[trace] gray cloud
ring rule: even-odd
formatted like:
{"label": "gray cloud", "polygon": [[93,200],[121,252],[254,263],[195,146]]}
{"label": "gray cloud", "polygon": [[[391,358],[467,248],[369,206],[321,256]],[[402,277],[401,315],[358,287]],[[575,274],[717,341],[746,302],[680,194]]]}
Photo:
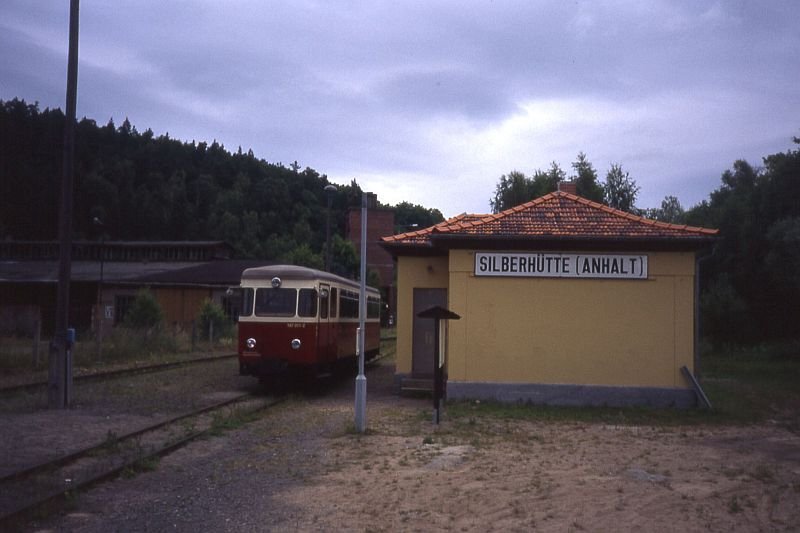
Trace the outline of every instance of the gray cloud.
{"label": "gray cloud", "polygon": [[[787,149],[800,124],[799,76],[794,55],[800,46],[796,23],[800,6],[791,0],[763,3],[709,1],[656,2],[377,2],[133,1],[124,3],[84,0],[81,4],[81,62],[79,74],[79,112],[99,121],[129,117],[136,126],[188,140],[218,140],[231,150],[241,146],[271,161],[298,161],[343,182],[355,178],[386,201],[408,200],[441,209],[447,214],[486,211],[497,177],[515,168],[529,173],[556,160],[566,169],[579,151],[585,151],[602,175],[612,162],[621,162],[642,187],[642,205],[657,205],[665,194],[677,194],[686,206],[699,201],[718,185],[719,175],[738,157],[757,164],[762,156]],[[63,106],[66,60],[67,2],[4,0],[0,10],[0,99],[18,97],[52,107]]]}

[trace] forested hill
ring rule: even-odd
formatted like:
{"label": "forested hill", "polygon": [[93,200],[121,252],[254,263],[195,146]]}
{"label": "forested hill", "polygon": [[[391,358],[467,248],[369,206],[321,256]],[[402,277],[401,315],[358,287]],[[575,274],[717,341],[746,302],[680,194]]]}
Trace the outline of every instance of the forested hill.
{"label": "forested hill", "polygon": [[[225,240],[234,246],[240,257],[275,259],[319,266],[324,243],[327,177],[310,168],[300,169],[296,163],[289,167],[260,160],[250,151],[232,153],[216,142],[184,142],[153,134],[149,129],[141,133],[126,120],[118,128],[112,121],[102,127],[86,117],[76,125],[74,220],[75,239],[98,239],[101,231],[106,238],[118,240]],[[0,239],[56,240],[63,140],[64,114],[59,110],[42,109],[17,99],[0,103]],[[343,235],[348,206],[359,206],[361,191],[355,180],[349,186],[338,186],[331,212],[332,234]],[[396,206],[398,224],[430,225],[443,219],[439,211],[405,203]],[[342,238],[334,238],[333,252],[347,255]],[[102,227],[92,223],[95,217],[104,222]]]}
{"label": "forested hill", "polygon": [[[161,240],[225,240],[234,246],[239,257],[277,260],[312,266],[322,266],[327,177],[310,168],[272,164],[240,150],[232,154],[216,142],[182,142],[147,131],[140,133],[126,120],[118,127],[111,123],[101,127],[88,118],[77,123],[76,136],[74,226],[76,239]],[[764,157],[763,166],[754,167],[740,160],[722,174],[721,185],[703,202],[685,211],[679,205],[662,204],[664,220],[721,229],[712,254],[701,261],[701,327],[705,337],[721,343],[800,338],[800,150],[796,148]],[[64,115],[60,110],[42,110],[16,99],[0,103],[0,239],[56,240]],[[360,205],[361,190],[355,181],[337,190],[332,207],[332,270],[348,275],[358,271],[353,247],[342,239],[348,207]],[[395,207],[397,230],[414,224],[424,228],[444,219],[439,211],[403,202]],[[586,175],[591,186],[597,177],[584,155],[574,164],[579,190]],[[525,176],[501,182],[494,198],[495,208],[511,200],[499,194],[519,182],[526,186]],[[637,186],[620,172],[623,184],[634,197]],[[544,172],[529,181],[534,185],[550,181]],[[533,192],[526,190],[521,202],[530,199]],[[91,224],[95,217],[103,221],[103,227]],[[592,187],[582,193],[592,197]]]}

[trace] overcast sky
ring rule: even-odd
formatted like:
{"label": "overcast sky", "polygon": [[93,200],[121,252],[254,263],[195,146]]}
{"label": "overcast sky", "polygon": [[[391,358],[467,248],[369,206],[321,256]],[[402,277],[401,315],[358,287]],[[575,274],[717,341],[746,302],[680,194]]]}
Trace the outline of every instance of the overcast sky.
{"label": "overcast sky", "polygon": [[[530,174],[556,160],[567,172],[578,151],[584,151],[603,179],[611,163],[620,163],[640,185],[639,207],[656,207],[665,195],[676,195],[686,208],[704,199],[719,185],[720,174],[739,158],[758,166],[763,156],[793,148],[791,138],[800,134],[800,0],[730,1],[415,1],[119,0],[81,0],[78,113],[104,125],[111,117],[118,126],[127,117],[136,128],[189,141],[219,141],[229,150],[248,149],[269,162],[310,166],[338,184],[355,180],[385,203],[406,201],[440,209],[446,215],[490,212],[488,201],[500,176],[514,169]],[[44,107],[65,107],[69,0],[1,0],[0,5],[0,99],[21,98]]]}

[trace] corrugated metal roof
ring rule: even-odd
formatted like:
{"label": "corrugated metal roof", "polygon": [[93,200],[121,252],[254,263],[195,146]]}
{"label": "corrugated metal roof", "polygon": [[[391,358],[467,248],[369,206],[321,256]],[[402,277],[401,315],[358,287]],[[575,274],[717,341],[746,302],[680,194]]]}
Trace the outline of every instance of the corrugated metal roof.
{"label": "corrugated metal roof", "polygon": [[[248,268],[270,264],[272,262],[259,260],[219,260],[200,263],[194,262],[103,262],[103,282],[107,284],[122,283],[180,285],[238,285],[243,271]],[[0,283],[57,283],[59,266],[57,261],[0,261]],[[71,281],[76,282],[91,282],[95,283],[100,281],[100,263],[92,261],[73,261],[71,265]]]}

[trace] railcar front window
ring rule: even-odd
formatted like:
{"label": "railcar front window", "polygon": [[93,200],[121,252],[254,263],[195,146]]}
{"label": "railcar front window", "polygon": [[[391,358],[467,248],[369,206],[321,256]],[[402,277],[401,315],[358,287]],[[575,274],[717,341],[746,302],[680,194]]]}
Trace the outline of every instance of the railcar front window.
{"label": "railcar front window", "polygon": [[301,317],[316,317],[317,313],[317,291],[314,289],[300,289],[299,296],[298,315]]}
{"label": "railcar front window", "polygon": [[248,316],[252,315],[253,311],[253,306],[254,290],[251,288],[246,288],[241,290],[241,303],[239,312],[239,316]]}
{"label": "railcar front window", "polygon": [[273,316],[290,317],[295,315],[297,299],[297,290],[292,288],[260,288],[256,290],[255,312],[257,316]]}

